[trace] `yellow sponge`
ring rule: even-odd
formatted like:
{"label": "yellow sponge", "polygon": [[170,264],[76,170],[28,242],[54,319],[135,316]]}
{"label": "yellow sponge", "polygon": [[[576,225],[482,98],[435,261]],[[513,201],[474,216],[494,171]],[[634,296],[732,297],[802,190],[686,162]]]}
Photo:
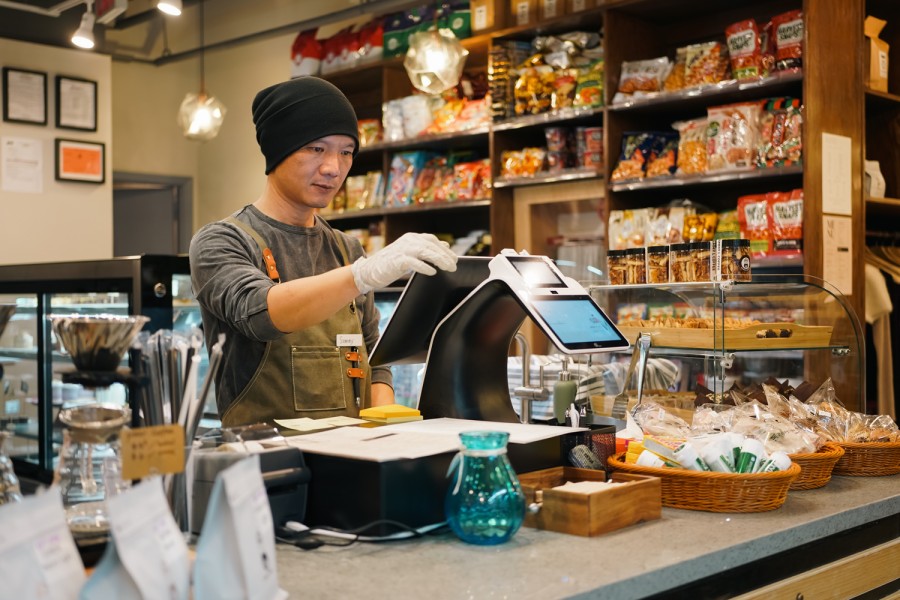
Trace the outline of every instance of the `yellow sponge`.
{"label": "yellow sponge", "polygon": [[420,411],[414,408],[398,404],[389,404],[391,405],[376,406],[360,410],[359,414],[360,418],[383,419],[389,419],[407,417],[415,417],[420,416]]}

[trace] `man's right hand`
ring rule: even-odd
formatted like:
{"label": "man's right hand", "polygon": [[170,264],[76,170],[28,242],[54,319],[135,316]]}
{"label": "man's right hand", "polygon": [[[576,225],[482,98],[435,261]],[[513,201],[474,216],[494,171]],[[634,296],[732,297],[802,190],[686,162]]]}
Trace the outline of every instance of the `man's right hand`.
{"label": "man's right hand", "polygon": [[449,245],[431,234],[415,233],[406,233],[395,241],[368,257],[361,257],[351,265],[354,282],[361,293],[367,293],[371,290],[384,287],[413,271],[427,275],[435,275],[437,268],[448,271],[456,271],[457,255],[450,250]]}

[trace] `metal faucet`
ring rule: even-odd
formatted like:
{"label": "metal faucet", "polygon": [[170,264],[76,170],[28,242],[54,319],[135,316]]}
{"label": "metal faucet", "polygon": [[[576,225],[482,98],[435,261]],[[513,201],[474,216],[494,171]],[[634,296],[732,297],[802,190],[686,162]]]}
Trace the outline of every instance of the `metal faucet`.
{"label": "metal faucet", "polygon": [[549,398],[550,394],[550,390],[544,387],[544,366],[539,366],[539,378],[538,387],[532,387],[530,381],[530,366],[531,352],[526,337],[521,333],[516,333],[515,339],[522,354],[522,385],[513,389],[513,394],[520,399],[521,406],[520,413],[520,418],[521,422],[527,424],[531,422],[532,404],[533,400],[544,400]]}

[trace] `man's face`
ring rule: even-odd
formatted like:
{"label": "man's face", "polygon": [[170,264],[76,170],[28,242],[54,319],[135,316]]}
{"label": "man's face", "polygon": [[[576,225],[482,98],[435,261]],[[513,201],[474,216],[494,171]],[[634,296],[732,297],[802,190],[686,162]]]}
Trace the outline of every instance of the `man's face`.
{"label": "man's face", "polygon": [[269,176],[280,195],[289,202],[304,207],[321,209],[329,204],[342,185],[351,167],[355,145],[351,137],[344,135],[330,135],[311,142],[293,153],[276,167]]}

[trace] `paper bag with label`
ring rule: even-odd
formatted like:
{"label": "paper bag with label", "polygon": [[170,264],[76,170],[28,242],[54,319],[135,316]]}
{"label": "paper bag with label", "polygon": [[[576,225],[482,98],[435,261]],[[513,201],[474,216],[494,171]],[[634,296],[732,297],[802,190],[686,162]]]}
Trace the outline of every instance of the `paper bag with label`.
{"label": "paper bag with label", "polygon": [[21,502],[0,506],[0,598],[44,598],[56,600],[74,600],[85,580],[84,568],[67,525],[61,497],[56,489],[51,490],[38,496],[27,497]]}
{"label": "paper bag with label", "polygon": [[110,524],[111,538],[103,555],[92,576],[85,585],[81,595],[83,600],[115,598],[119,599],[142,598],[188,599],[190,591],[190,571],[188,551],[184,538],[170,512],[160,478],[154,477],[145,480],[140,484],[107,500],[107,511]]}
{"label": "paper bag with label", "polygon": [[258,455],[254,454],[220,472],[216,480],[211,494],[198,543],[194,571],[194,599],[199,600],[269,600],[286,597],[286,593],[279,589],[275,554],[274,525],[266,490],[261,475]]}

